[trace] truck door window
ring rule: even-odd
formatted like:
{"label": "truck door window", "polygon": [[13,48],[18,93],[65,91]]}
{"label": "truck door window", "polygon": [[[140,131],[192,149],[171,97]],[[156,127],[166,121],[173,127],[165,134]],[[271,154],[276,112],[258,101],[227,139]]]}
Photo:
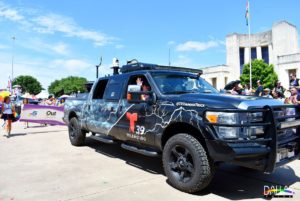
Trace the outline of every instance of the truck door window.
{"label": "truck door window", "polygon": [[127,87],[127,91],[131,90],[131,89],[136,92],[139,87],[139,91],[151,91],[151,87],[147,79],[144,75],[133,75],[135,76],[131,76],[128,83]]}
{"label": "truck door window", "polygon": [[123,80],[119,81],[121,80],[115,79],[111,79],[109,82],[108,86],[105,91],[104,95],[104,99],[108,100],[117,101],[120,99],[123,88]]}
{"label": "truck door window", "polygon": [[93,94],[93,99],[103,99],[104,92],[107,84],[108,82],[108,80],[106,79],[104,80],[102,80],[98,81],[98,82]]}

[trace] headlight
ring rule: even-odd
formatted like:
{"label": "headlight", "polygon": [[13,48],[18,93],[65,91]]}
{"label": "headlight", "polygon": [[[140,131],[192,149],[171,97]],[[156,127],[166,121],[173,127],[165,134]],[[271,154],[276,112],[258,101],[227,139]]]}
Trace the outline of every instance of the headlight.
{"label": "headlight", "polygon": [[241,124],[262,123],[263,121],[263,114],[262,112],[236,113],[214,112],[207,112],[206,114],[206,118],[210,123],[221,124],[225,124],[230,125],[228,126],[223,126],[213,125],[219,138],[224,139],[256,139],[257,137],[261,137],[264,133],[264,127],[262,126],[258,126],[236,127],[230,127],[231,124],[232,125]]}
{"label": "headlight", "polygon": [[[238,113],[234,113],[216,112],[207,112],[206,115],[206,119],[211,123],[227,124],[234,125],[238,123]],[[214,126],[214,127],[216,130],[219,137],[219,138],[226,139],[235,139],[239,137],[239,132],[240,128],[238,127],[234,127],[218,126]]]}
{"label": "headlight", "polygon": [[[243,136],[246,138],[255,139],[255,138],[264,134],[264,127],[262,126],[253,126],[249,127],[245,127],[244,129]],[[248,113],[247,116],[246,122],[249,123],[258,123],[263,122],[263,112],[256,112],[252,113]],[[243,118],[241,119],[245,121],[245,118],[241,117]]]}

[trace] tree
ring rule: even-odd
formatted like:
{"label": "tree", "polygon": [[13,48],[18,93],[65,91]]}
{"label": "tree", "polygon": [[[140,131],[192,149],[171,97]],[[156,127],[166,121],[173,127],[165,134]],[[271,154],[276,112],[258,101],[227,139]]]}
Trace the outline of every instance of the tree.
{"label": "tree", "polygon": [[71,77],[64,78],[60,80],[56,80],[52,82],[48,88],[48,92],[55,95],[56,96],[60,96],[64,94],[70,95],[72,93],[77,93],[78,91],[83,92],[87,91],[86,90],[85,86],[84,86],[87,82],[86,78],[69,76]]}
{"label": "tree", "polygon": [[[268,88],[270,89],[274,88],[275,84],[278,79],[278,77],[276,73],[272,64],[269,65],[262,60],[255,60],[253,61],[252,62],[252,78],[253,88],[257,88],[257,82],[259,79],[264,87],[264,88]],[[247,64],[245,66],[244,64],[243,72],[240,78],[242,84],[249,84],[250,82],[250,66],[251,65]]]}
{"label": "tree", "polygon": [[22,89],[22,93],[26,93],[27,92],[31,94],[36,95],[40,93],[43,89],[39,81],[35,78],[31,76],[27,75],[22,75],[15,78],[12,83],[14,85],[20,85]]}

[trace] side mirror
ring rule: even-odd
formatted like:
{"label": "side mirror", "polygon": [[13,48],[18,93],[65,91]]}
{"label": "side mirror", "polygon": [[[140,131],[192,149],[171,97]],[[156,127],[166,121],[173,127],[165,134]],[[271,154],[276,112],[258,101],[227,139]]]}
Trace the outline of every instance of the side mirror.
{"label": "side mirror", "polygon": [[142,103],[155,104],[156,102],[156,94],[154,92],[150,91],[146,91],[132,92],[128,91],[127,94],[127,99],[128,103],[133,103],[137,104]]}

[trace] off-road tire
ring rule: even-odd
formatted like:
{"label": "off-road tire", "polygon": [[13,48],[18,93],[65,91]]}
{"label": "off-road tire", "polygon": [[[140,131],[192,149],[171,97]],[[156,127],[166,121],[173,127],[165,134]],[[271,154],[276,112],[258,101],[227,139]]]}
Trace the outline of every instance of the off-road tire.
{"label": "off-road tire", "polygon": [[[162,156],[164,170],[170,184],[174,187],[184,192],[191,193],[198,192],[205,189],[210,183],[213,176],[213,172],[214,170],[210,162],[207,154],[205,150],[201,144],[197,139],[190,135],[185,133],[181,133],[175,135],[169,139],[164,147],[163,152],[163,158]],[[180,175],[183,174],[183,176]]]}
{"label": "off-road tire", "polygon": [[77,118],[75,117],[73,117],[69,122],[68,126],[69,136],[70,141],[72,145],[76,146],[80,146],[84,145],[85,140],[86,136],[86,133],[82,130],[81,129]]}

